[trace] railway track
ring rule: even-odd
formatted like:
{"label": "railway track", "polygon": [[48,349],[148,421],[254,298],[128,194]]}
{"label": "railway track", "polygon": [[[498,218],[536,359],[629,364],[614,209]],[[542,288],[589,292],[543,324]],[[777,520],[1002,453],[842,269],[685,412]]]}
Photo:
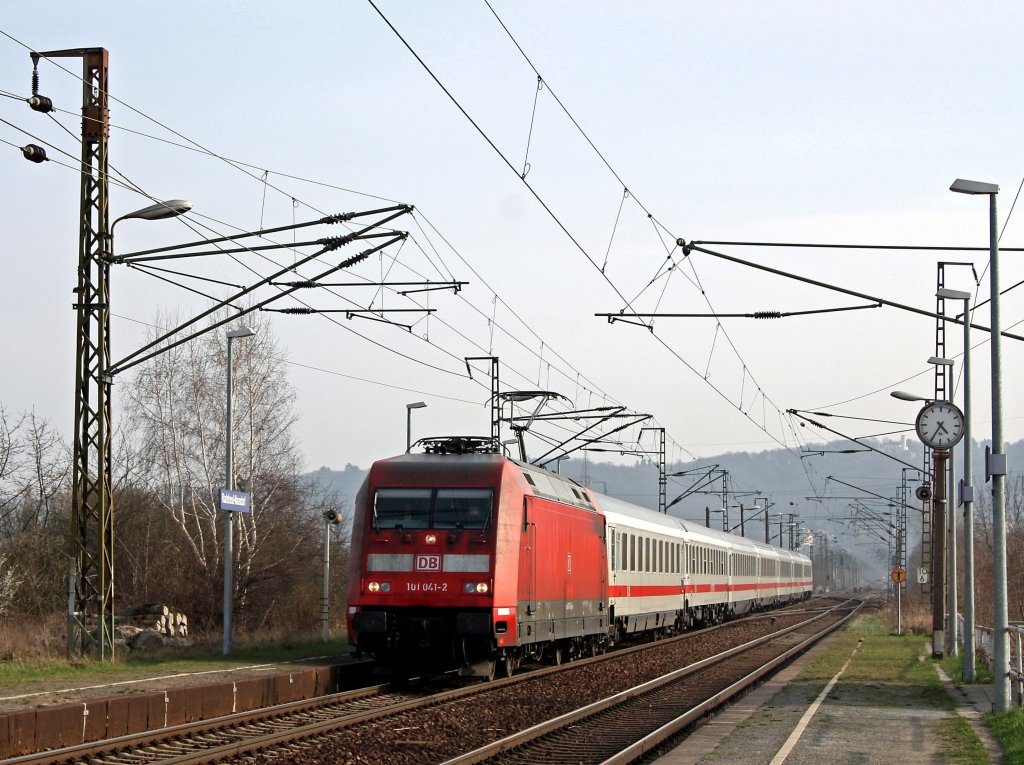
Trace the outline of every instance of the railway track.
{"label": "railway track", "polygon": [[218,753],[238,751],[247,741],[266,740],[269,744],[277,739],[288,740],[289,732],[295,730],[316,731],[319,727],[337,725],[339,721],[357,722],[375,717],[385,710],[399,710],[416,705],[422,698],[436,695],[436,688],[417,690],[416,686],[400,689],[390,685],[381,685],[212,719],[55,750],[3,760],[1,765],[117,765],[121,763],[139,765],[174,763],[211,762],[224,755]]}
{"label": "railway track", "polygon": [[464,755],[446,761],[443,765],[467,765],[486,762],[495,765],[532,765],[541,762],[551,765],[593,763],[604,765],[625,765],[636,762],[765,676],[845,623],[857,610],[837,607],[806,622],[755,640],[577,710]]}
{"label": "railway track", "polygon": [[[610,697],[657,693],[655,686],[636,693],[633,688],[657,683],[666,675],[694,676],[694,667],[721,653],[723,645],[740,646],[727,652],[737,656],[754,649],[752,642],[765,637],[764,644],[778,643],[783,632],[802,629],[828,611],[813,608],[813,602],[790,610],[781,610],[559,667],[552,667],[495,682],[439,689],[436,685],[404,688],[382,686],[130,736],[3,761],[3,765],[49,765],[77,763],[93,765],[179,765],[214,762],[277,763],[372,763],[477,762],[484,759],[460,759],[467,750],[485,759],[518,746],[512,737],[525,729],[534,730],[531,740],[552,734],[533,728],[541,721],[562,717],[583,704],[600,704]],[[527,755],[525,762],[558,762],[543,755]],[[496,740],[503,745],[486,751],[487,745]]]}

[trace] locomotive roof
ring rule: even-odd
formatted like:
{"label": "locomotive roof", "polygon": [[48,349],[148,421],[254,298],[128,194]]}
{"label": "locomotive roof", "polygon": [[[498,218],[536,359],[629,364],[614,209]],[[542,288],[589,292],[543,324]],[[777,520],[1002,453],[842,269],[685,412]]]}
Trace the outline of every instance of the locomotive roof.
{"label": "locomotive roof", "polygon": [[561,502],[590,510],[600,508],[612,524],[627,518],[631,524],[654,532],[667,530],[684,532],[694,539],[760,555],[809,562],[809,558],[801,553],[790,551],[748,538],[709,528],[695,522],[641,507],[617,498],[595,492],[570,479],[533,464],[525,463],[498,453],[442,454],[407,453],[375,462],[373,468],[399,465],[433,472],[447,467],[463,469],[474,466],[481,471],[496,470],[500,472],[507,463],[517,465],[536,494]]}

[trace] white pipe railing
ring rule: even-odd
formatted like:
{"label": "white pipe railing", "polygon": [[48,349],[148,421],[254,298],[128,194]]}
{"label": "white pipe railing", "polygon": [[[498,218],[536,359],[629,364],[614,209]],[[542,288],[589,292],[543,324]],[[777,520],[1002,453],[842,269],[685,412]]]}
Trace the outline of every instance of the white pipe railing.
{"label": "white pipe railing", "polygon": [[[1017,706],[1024,706],[1024,622],[1010,622],[1008,628],[1010,649],[1008,659],[1008,666],[1006,670],[1015,693],[1011,694]],[[979,656],[983,656],[987,667],[991,673],[995,676],[994,657],[994,628],[979,625],[975,625],[974,633],[976,650]],[[957,634],[964,635],[964,625],[962,615],[958,614],[957,618],[959,629]]]}

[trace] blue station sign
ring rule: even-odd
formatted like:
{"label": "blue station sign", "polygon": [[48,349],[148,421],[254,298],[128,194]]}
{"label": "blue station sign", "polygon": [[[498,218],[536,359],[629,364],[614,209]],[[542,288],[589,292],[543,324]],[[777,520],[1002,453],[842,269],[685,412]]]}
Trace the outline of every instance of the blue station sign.
{"label": "blue station sign", "polygon": [[221,489],[219,490],[219,506],[221,510],[232,512],[242,512],[247,513],[251,511],[250,493],[236,490]]}

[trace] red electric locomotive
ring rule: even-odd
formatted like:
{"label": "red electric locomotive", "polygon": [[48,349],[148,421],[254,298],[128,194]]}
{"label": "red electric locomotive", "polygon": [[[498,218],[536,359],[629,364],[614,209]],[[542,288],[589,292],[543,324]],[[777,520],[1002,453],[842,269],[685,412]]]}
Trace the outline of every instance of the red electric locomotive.
{"label": "red electric locomotive", "polygon": [[496,672],[511,673],[523,658],[560,660],[601,649],[608,632],[604,521],[585,489],[555,478],[546,471],[490,453],[452,455],[408,454],[375,463],[357,498],[353,529],[348,618],[350,640],[363,652],[400,672],[457,668],[465,675],[493,676]]}
{"label": "red electric locomotive", "polygon": [[358,650],[400,673],[454,669],[465,675],[491,677],[497,672],[509,675],[524,658],[552,662],[598,653],[614,641],[641,634],[671,634],[692,625],[713,623],[741,613],[810,596],[811,566],[808,557],[709,529],[592,492],[547,470],[494,453],[490,438],[437,439],[424,454],[408,454],[375,463],[357,497],[354,517],[348,604],[349,639]]}

